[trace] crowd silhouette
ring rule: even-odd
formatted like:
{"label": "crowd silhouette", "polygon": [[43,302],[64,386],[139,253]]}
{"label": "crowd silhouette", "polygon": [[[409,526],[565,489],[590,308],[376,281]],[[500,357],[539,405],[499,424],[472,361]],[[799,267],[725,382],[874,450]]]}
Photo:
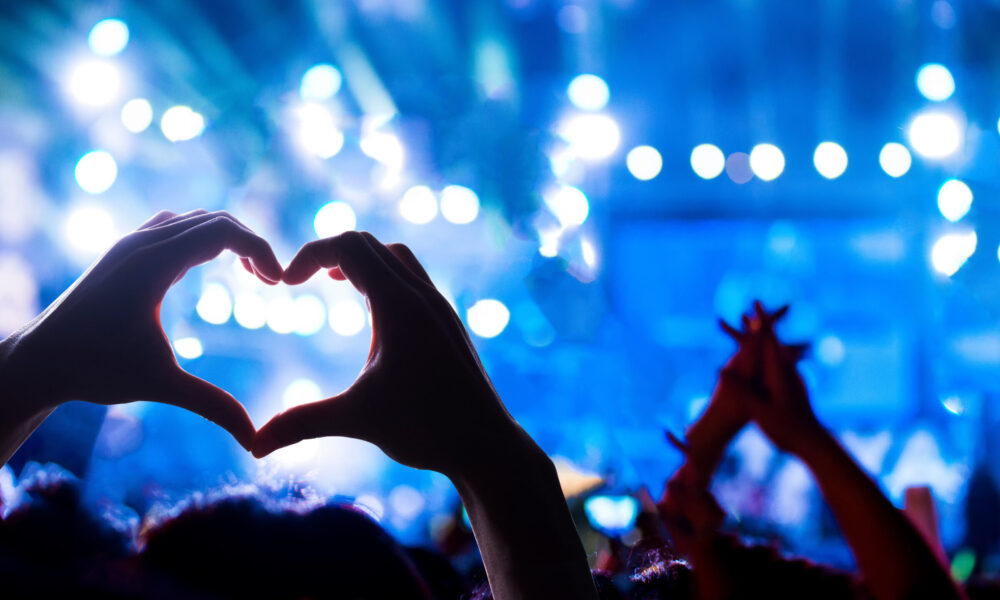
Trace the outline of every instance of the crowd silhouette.
{"label": "crowd silhouette", "polygon": [[[796,365],[805,348],[779,341],[774,328],[789,308],[769,312],[757,302],[736,326],[720,323],[738,348],[722,369],[708,406],[683,435],[667,434],[684,461],[658,499],[640,490],[639,541],[629,545],[612,538],[592,569],[551,460],[509,414],[490,381],[458,316],[405,244],[384,244],[368,233],[352,232],[308,243],[284,269],[266,241],[229,214],[199,210],[183,214],[162,211],[120,241],[38,317],[0,343],[0,449],[4,463],[51,412],[70,399],[111,405],[145,399],[188,409],[221,426],[257,458],[311,437],[346,436],[371,442],[400,464],[445,474],[455,486],[471,521],[475,544],[457,526],[433,549],[404,547],[362,511],[334,503],[303,509],[261,492],[204,498],[130,533],[84,507],[76,480],[50,467],[22,477],[22,495],[0,523],[0,558],[6,597],[215,598],[416,598],[579,599],[870,598],[881,600],[1000,597],[991,581],[976,577],[963,587],[952,578],[937,537],[933,503],[925,489],[908,492],[906,510],[897,509],[816,417]],[[168,289],[191,268],[211,260],[227,249],[237,254],[248,271],[270,285],[299,285],[320,271],[349,282],[366,298],[373,322],[372,348],[355,384],[332,398],[286,410],[257,430],[237,398],[179,368],[159,321],[159,305]],[[747,545],[725,529],[726,515],[711,494],[711,481],[732,439],[753,422],[778,450],[799,458],[813,476],[857,563],[855,574],[784,556],[772,547]],[[985,473],[970,486],[980,502],[995,505],[996,489]]]}

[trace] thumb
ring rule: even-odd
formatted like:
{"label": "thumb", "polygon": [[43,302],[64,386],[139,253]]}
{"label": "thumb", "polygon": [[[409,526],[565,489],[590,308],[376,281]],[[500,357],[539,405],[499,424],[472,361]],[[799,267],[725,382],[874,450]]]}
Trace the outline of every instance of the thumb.
{"label": "thumb", "polygon": [[275,416],[257,432],[252,445],[252,453],[257,458],[261,458],[279,449],[307,439],[331,436],[340,436],[364,439],[361,429],[362,418],[356,408],[360,399],[360,393],[356,385],[338,396],[320,401],[293,407]]}
{"label": "thumb", "polygon": [[195,413],[213,422],[229,432],[245,449],[250,450],[255,431],[254,426],[244,406],[227,392],[178,368],[169,378],[163,392],[155,400],[180,407]]}

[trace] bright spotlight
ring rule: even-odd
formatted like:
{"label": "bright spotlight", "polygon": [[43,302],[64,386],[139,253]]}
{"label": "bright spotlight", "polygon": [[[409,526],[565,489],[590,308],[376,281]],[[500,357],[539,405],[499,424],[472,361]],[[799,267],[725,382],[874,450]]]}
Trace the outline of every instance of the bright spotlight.
{"label": "bright spotlight", "polygon": [[952,75],[946,67],[940,64],[934,63],[924,64],[918,71],[915,82],[918,89],[921,94],[928,99],[934,101],[944,101],[951,97],[955,90],[955,83]]}
{"label": "bright spotlight", "polygon": [[119,19],[111,18],[102,20],[95,24],[88,35],[88,45],[93,52],[101,56],[112,56],[121,52],[126,46],[129,40],[129,29],[125,22]]}
{"label": "bright spotlight", "polygon": [[609,116],[602,114],[580,114],[568,118],[562,121],[558,128],[558,133],[569,145],[572,151],[582,158],[592,160],[602,159],[611,156],[618,148],[621,138],[621,134],[617,123]]}
{"label": "bright spotlight", "polygon": [[771,181],[780,176],[784,169],[785,165],[785,159],[783,154],[777,146],[765,143],[756,145],[751,151],[749,160],[751,169],[756,176],[762,180],[767,181]]}
{"label": "bright spotlight", "polygon": [[102,193],[111,187],[117,178],[117,166],[115,160],[107,151],[96,150],[88,153],[81,157],[77,163],[74,172],[77,183],[85,191],[91,194],[98,194]]}
{"label": "bright spotlight", "polygon": [[970,209],[973,199],[973,194],[970,188],[963,182],[957,179],[950,179],[943,184],[938,193],[938,206],[941,213],[945,218],[952,222],[956,222],[965,216]]}
{"label": "bright spotlight", "polygon": [[427,186],[418,185],[410,188],[405,192],[399,203],[399,213],[406,220],[412,223],[421,225],[428,223],[434,219],[438,211],[438,204],[434,194]]}
{"label": "bright spotlight", "polygon": [[401,169],[405,159],[405,150],[398,137],[390,133],[372,131],[363,135],[360,142],[360,148],[369,157],[395,170]]}
{"label": "bright spotlight", "polygon": [[848,157],[846,151],[838,143],[826,141],[818,145],[814,153],[813,159],[815,167],[822,176],[828,179],[834,179],[843,174],[847,167],[848,163]]}
{"label": "bright spotlight", "polygon": [[233,315],[237,323],[241,326],[247,329],[261,329],[267,322],[267,303],[265,299],[256,293],[243,292],[236,295],[233,308]]}
{"label": "bright spotlight", "polygon": [[507,307],[499,301],[494,299],[484,299],[478,301],[467,310],[467,322],[470,328],[477,336],[485,338],[493,338],[500,334],[506,327],[509,321],[510,313]]}
{"label": "bright spotlight", "polygon": [[572,80],[567,89],[567,93],[572,104],[581,109],[590,111],[603,109],[607,104],[609,99],[609,89],[605,81],[598,76],[591,74],[580,74]]}
{"label": "bright spotlight", "polygon": [[160,125],[162,133],[169,141],[176,142],[189,140],[201,135],[205,127],[204,117],[187,106],[179,105],[168,109],[161,118]]}
{"label": "bright spotlight", "polygon": [[582,225],[589,216],[589,202],[585,194],[576,187],[565,185],[560,185],[542,196],[546,205],[559,221],[562,227],[570,227]]}
{"label": "bright spotlight", "polygon": [[642,145],[634,148],[626,155],[626,165],[630,173],[637,179],[643,181],[647,181],[653,179],[660,173],[663,164],[662,157],[658,151],[653,147],[648,145]]}
{"label": "bright spotlight", "polygon": [[305,100],[326,100],[337,94],[342,84],[342,77],[340,71],[331,64],[317,64],[306,71],[301,80],[300,91],[300,97]]}
{"label": "bright spotlight", "polygon": [[619,536],[629,532],[634,526],[639,510],[638,500],[630,496],[607,496],[599,495],[587,499],[584,504],[585,513],[594,528],[608,535]]}
{"label": "bright spotlight", "polygon": [[348,231],[354,230],[356,226],[356,214],[350,205],[342,201],[333,201],[320,208],[314,219],[314,229],[320,238],[332,237]]}
{"label": "bright spotlight", "polygon": [[283,409],[287,410],[294,407],[317,402],[323,399],[323,394],[321,389],[317,383],[309,379],[303,378],[292,381],[286,388],[282,396]]}
{"label": "bright spotlight", "polygon": [[897,178],[905,174],[911,168],[912,160],[909,150],[900,143],[891,142],[886,144],[882,149],[879,155],[879,161],[880,165],[885,172],[892,177]]}
{"label": "bright spotlight", "polygon": [[354,336],[362,331],[367,320],[366,311],[358,302],[352,299],[346,299],[333,304],[329,311],[328,322],[332,330],[336,333],[342,336]]}
{"label": "bright spotlight", "polygon": [[938,272],[949,277],[955,274],[975,251],[977,243],[977,236],[974,230],[964,233],[945,234],[938,239],[933,246],[931,257],[933,268]]}
{"label": "bright spotlight", "polygon": [[196,308],[198,315],[207,323],[219,325],[228,321],[233,311],[233,303],[228,289],[220,283],[208,283],[204,287]]}
{"label": "bright spotlight", "polygon": [[302,104],[296,111],[297,124],[296,137],[299,144],[305,151],[322,159],[327,159],[339,153],[343,146],[344,140],[344,135],[337,125],[333,115],[325,106],[314,102]]}
{"label": "bright spotlight", "polygon": [[690,161],[691,167],[698,176],[704,179],[713,179],[721,174],[725,168],[726,162],[725,154],[715,145],[706,143],[697,146],[691,151]]}
{"label": "bright spotlight", "polygon": [[581,255],[585,263],[592,268],[596,266],[597,260],[597,254],[596,249],[590,241],[586,239],[582,239],[580,243],[581,245]]}
{"label": "bright spotlight", "polygon": [[962,142],[962,132],[958,123],[953,116],[943,112],[929,111],[920,114],[911,122],[907,133],[910,144],[916,152],[927,158],[934,159],[940,159],[950,156],[958,150]]}
{"label": "bright spotlight", "polygon": [[70,71],[67,87],[68,92],[72,99],[82,105],[90,107],[97,107],[106,106],[118,98],[121,84],[121,74],[117,66],[110,61],[102,60],[88,60],[79,63]]}
{"label": "bright spotlight", "polygon": [[181,357],[189,360],[198,358],[203,355],[203,346],[200,340],[195,337],[186,337],[175,340],[173,345],[177,354]]}
{"label": "bright spotlight", "polygon": [[440,208],[442,215],[447,221],[457,224],[469,224],[477,218],[480,207],[479,199],[474,191],[466,187],[457,185],[448,185],[441,191]]}
{"label": "bright spotlight", "polygon": [[147,129],[153,121],[153,111],[151,105],[146,99],[140,98],[136,98],[127,102],[123,107],[120,114],[121,120],[125,128],[132,133],[138,133]]}
{"label": "bright spotlight", "polygon": [[72,248],[91,255],[99,253],[111,246],[117,238],[117,231],[110,213],[102,208],[94,206],[85,206],[74,209],[70,212],[65,223],[65,231],[66,239]]}
{"label": "bright spotlight", "polygon": [[293,332],[298,335],[305,336],[313,335],[319,332],[325,323],[326,319],[326,308],[321,299],[313,294],[306,294],[295,299],[294,304],[294,311],[295,319]]}

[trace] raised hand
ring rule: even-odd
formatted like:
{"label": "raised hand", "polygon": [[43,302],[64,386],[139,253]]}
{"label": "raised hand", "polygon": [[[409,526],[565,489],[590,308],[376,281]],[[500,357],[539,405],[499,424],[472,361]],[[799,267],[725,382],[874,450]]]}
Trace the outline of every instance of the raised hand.
{"label": "raised hand", "polygon": [[266,283],[276,284],[284,273],[268,243],[227,213],[199,210],[179,215],[164,210],[118,242],[39,316],[0,344],[0,393],[4,398],[4,424],[0,432],[0,451],[5,462],[30,432],[58,405],[71,399],[107,404],[146,400],[176,405],[201,415],[226,429],[248,449],[254,437],[254,426],[242,405],[226,392],[180,369],[159,321],[159,306],[167,290],[191,268],[219,256],[227,248],[246,260],[245,265]]}

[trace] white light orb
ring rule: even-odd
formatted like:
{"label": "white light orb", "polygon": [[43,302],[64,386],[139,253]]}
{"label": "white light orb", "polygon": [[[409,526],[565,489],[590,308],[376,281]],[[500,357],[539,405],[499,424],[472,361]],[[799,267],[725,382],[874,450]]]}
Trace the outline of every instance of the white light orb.
{"label": "white light orb", "polygon": [[129,40],[129,29],[126,23],[119,19],[109,18],[100,21],[93,26],[88,35],[88,45],[93,52],[101,56],[113,56],[124,50]]}
{"label": "white light orb", "polygon": [[237,294],[234,300],[233,315],[237,323],[241,326],[247,329],[259,329],[265,326],[267,322],[267,311],[268,307],[265,299],[256,293],[243,292]]}
{"label": "white light orb", "polygon": [[819,144],[815,150],[813,159],[815,168],[824,177],[828,179],[835,179],[844,173],[848,165],[848,156],[843,147],[834,142],[827,141]]}
{"label": "white light orb", "polygon": [[500,301],[493,299],[484,299],[478,301],[468,309],[466,319],[469,327],[478,337],[491,338],[498,336],[506,327],[510,318],[510,313],[507,307]]}
{"label": "white light orb", "polygon": [[580,74],[572,80],[567,89],[568,96],[573,105],[583,110],[593,111],[602,109],[608,104],[610,94],[609,89],[605,81],[598,76],[591,74]]}
{"label": "white light orb", "polygon": [[427,224],[435,218],[438,212],[438,202],[433,192],[428,186],[418,185],[410,188],[405,192],[398,205],[400,215],[406,220],[415,224]]}
{"label": "white light orb", "polygon": [[661,171],[663,164],[662,156],[656,148],[648,145],[642,145],[634,148],[626,155],[626,165],[630,173],[637,179],[643,181],[647,181],[656,177]]}
{"label": "white light orb", "polygon": [[575,187],[567,185],[561,185],[543,194],[543,199],[546,205],[559,221],[562,227],[575,227],[583,224],[589,216],[589,201],[587,197],[582,191]]}
{"label": "white light orb", "polygon": [[118,236],[111,214],[105,209],[95,206],[81,206],[70,211],[64,226],[65,238],[71,248],[87,255],[92,255],[104,251],[114,243]]}
{"label": "white light orb", "polygon": [[175,340],[173,344],[176,352],[180,357],[191,360],[203,356],[203,346],[201,341],[195,337],[186,337]]}
{"label": "white light orb", "polygon": [[311,379],[301,378],[293,381],[287,386],[282,396],[282,405],[284,410],[299,406],[316,402],[324,399],[322,391],[319,385]]}
{"label": "white light orb", "polygon": [[440,206],[441,214],[448,221],[455,224],[469,224],[477,218],[480,207],[480,200],[474,191],[466,187],[457,185],[448,185],[441,191]]}
{"label": "white light orb", "polygon": [[590,241],[586,239],[581,239],[581,255],[585,263],[592,268],[596,266],[597,260],[597,254],[596,249]]}
{"label": "white light orb", "polygon": [[314,102],[309,102],[300,106],[295,112],[297,123],[295,136],[300,147],[308,153],[323,159],[327,159],[339,153],[343,146],[344,136],[330,110],[321,104]]}
{"label": "white light orb", "polygon": [[956,222],[965,216],[970,209],[973,201],[973,194],[968,185],[957,179],[950,179],[943,184],[940,189],[938,195],[938,207],[942,215],[951,222]]}
{"label": "white light orb", "polygon": [[975,251],[977,244],[977,236],[974,230],[964,233],[955,233],[942,235],[935,243],[932,248],[931,260],[933,268],[939,273],[949,277],[955,274]]}
{"label": "white light orb", "polygon": [[940,64],[934,63],[930,63],[924,65],[918,70],[915,81],[917,87],[920,93],[929,100],[936,101],[942,101],[946,100],[952,96],[955,90],[955,83],[952,75],[946,67]]}
{"label": "white light orb", "polygon": [[201,135],[205,127],[204,117],[187,106],[179,105],[170,108],[161,116],[160,126],[162,133],[169,141],[174,142],[190,140]]}
{"label": "white light orb", "polygon": [[363,135],[360,142],[360,147],[363,153],[382,164],[392,169],[397,170],[401,168],[405,160],[405,150],[402,143],[398,137],[390,133],[372,131]]}
{"label": "white light orb", "polygon": [[219,283],[209,283],[204,286],[199,300],[196,306],[197,313],[207,323],[219,325],[228,321],[233,311],[233,301],[227,288]]}
{"label": "white light orb", "polygon": [[749,160],[751,169],[756,176],[764,181],[771,181],[780,176],[784,169],[785,165],[785,159],[781,150],[776,145],[764,143],[756,145],[751,151]]}
{"label": "white light orb", "polygon": [[118,98],[120,92],[122,76],[119,69],[113,62],[95,59],[81,62],[75,65],[70,72],[67,83],[67,90],[71,98],[81,105],[88,107],[100,107],[108,105]]}
{"label": "white light orb", "polygon": [[326,319],[326,308],[322,300],[317,296],[310,294],[305,294],[295,299],[294,304],[294,333],[301,336],[309,336],[318,333],[324,326]]}
{"label": "white light orb", "polygon": [[127,130],[133,133],[138,133],[144,131],[151,125],[153,118],[153,111],[151,105],[146,99],[140,98],[136,98],[126,102],[121,111],[120,115],[122,123]]}
{"label": "white light orb", "polygon": [[390,493],[388,497],[388,503],[393,512],[400,518],[407,521],[411,520],[417,517],[425,507],[425,503],[424,496],[417,490],[410,486],[403,484],[395,487]]}
{"label": "white light orb", "polygon": [[365,308],[360,305],[356,300],[350,299],[344,299],[332,305],[329,312],[328,321],[331,328],[336,333],[342,336],[352,336],[356,335],[362,331],[367,321],[367,316]]}
{"label": "white light orb", "polygon": [[948,113],[937,111],[927,111],[914,118],[907,131],[907,136],[911,146],[919,154],[926,158],[933,159],[942,159],[952,155],[959,149],[963,140],[963,134],[960,126],[956,119]]}
{"label": "white light orb", "polygon": [[341,201],[334,201],[325,205],[318,210],[314,219],[314,229],[320,238],[332,237],[348,231],[354,230],[356,226],[356,216],[354,211],[348,203]]}
{"label": "white light orb", "polygon": [[897,178],[907,173],[911,166],[912,162],[912,158],[908,149],[901,144],[895,142],[891,142],[884,145],[879,155],[879,161],[880,165],[885,172],[892,177]]}
{"label": "white light orb", "polygon": [[288,296],[280,295],[271,298],[267,305],[267,319],[266,323],[269,328],[276,333],[281,334],[287,334],[291,333],[295,330],[297,317],[295,313],[296,307],[294,300]]}
{"label": "white light orb", "polygon": [[79,187],[90,194],[99,194],[109,189],[116,180],[118,171],[116,161],[108,152],[101,150],[94,150],[81,157],[75,167],[74,174]]}
{"label": "white light orb", "polygon": [[578,114],[565,119],[560,124],[557,129],[557,133],[569,144],[571,150],[579,157],[589,160],[599,160],[611,156],[617,149],[621,140],[621,132],[615,120],[605,114]]}
{"label": "white light orb", "polygon": [[342,84],[342,75],[337,68],[329,64],[317,64],[306,71],[301,79],[300,90],[300,98],[307,100],[325,100],[331,98],[338,93]]}
{"label": "white light orb", "polygon": [[690,158],[690,163],[693,170],[700,178],[708,180],[718,177],[725,170],[726,158],[722,151],[716,145],[704,143],[697,146],[692,150]]}

